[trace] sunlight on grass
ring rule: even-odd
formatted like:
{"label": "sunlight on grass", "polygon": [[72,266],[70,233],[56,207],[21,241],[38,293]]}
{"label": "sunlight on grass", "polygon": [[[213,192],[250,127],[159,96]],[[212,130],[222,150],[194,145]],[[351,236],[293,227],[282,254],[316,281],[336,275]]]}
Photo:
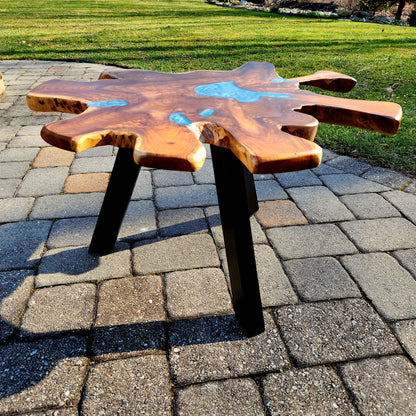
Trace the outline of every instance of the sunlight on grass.
{"label": "sunlight on grass", "polygon": [[265,61],[273,63],[280,75],[286,77],[303,75],[324,69],[342,72],[358,79],[357,88],[343,96],[369,100],[392,100],[402,105],[404,113],[401,131],[393,138],[373,133],[332,126],[320,126],[317,141],[326,147],[386,166],[416,174],[416,89],[416,28],[357,23],[323,19],[284,17],[266,13],[222,8],[206,4],[201,0],[35,0],[2,0],[0,7],[0,59],[79,60],[163,71],[185,71],[199,69],[232,69],[248,61]]}

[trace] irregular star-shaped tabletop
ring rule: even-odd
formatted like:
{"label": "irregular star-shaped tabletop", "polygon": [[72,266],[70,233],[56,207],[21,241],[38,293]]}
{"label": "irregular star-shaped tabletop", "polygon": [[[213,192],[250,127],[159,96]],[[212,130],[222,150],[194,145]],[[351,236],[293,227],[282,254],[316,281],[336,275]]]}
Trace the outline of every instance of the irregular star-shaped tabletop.
{"label": "irregular star-shaped tabletop", "polygon": [[402,113],[400,106],[394,103],[353,100],[321,95],[299,89],[299,85],[309,85],[332,91],[347,92],[357,83],[352,77],[329,71],[320,71],[308,76],[288,79],[279,78],[272,64],[250,62],[232,71],[198,71],[174,74],[142,70],[120,70],[104,72],[96,82],[79,82],[56,80],[47,81],[31,91],[27,97],[29,107],[36,111],[57,111],[81,114],[74,118],[58,121],[43,127],[41,135],[49,143],[60,148],[78,152],[95,146],[108,145],[134,149],[134,159],[140,166],[187,171],[200,170],[207,155],[202,142],[229,148],[252,173],[278,173],[316,167],[321,161],[321,148],[313,142],[319,121],[328,123],[362,128],[388,134],[397,133]]}

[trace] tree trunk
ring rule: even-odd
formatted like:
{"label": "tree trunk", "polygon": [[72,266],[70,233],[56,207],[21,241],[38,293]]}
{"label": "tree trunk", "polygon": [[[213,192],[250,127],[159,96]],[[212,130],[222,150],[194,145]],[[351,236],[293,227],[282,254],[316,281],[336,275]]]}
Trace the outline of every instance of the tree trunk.
{"label": "tree trunk", "polygon": [[396,20],[400,20],[402,15],[403,10],[405,5],[405,0],[399,0],[399,3],[397,11],[395,17]]}

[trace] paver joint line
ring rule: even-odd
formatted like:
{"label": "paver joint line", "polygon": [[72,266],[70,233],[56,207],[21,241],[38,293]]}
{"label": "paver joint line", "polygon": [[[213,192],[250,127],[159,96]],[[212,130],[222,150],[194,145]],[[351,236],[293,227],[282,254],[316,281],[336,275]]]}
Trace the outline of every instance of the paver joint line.
{"label": "paver joint line", "polygon": [[[121,413],[152,416],[193,415],[283,415],[306,414],[343,416],[348,415],[412,416],[416,415],[416,187],[403,174],[382,169],[324,150],[323,163],[316,169],[280,175],[256,175],[254,179],[261,207],[251,221],[266,333],[246,339],[235,321],[227,288],[228,274],[211,160],[197,173],[172,175],[153,169],[142,169],[123,223],[115,252],[103,257],[91,256],[87,251],[116,149],[106,146],[77,154],[52,148],[39,137],[44,122],[68,116],[33,116],[27,111],[25,96],[31,86],[47,79],[95,80],[108,66],[83,63],[23,61],[0,61],[0,72],[9,91],[0,112],[0,190],[0,415],[14,414],[71,416]],[[320,210],[314,198],[316,194],[326,203]]]}

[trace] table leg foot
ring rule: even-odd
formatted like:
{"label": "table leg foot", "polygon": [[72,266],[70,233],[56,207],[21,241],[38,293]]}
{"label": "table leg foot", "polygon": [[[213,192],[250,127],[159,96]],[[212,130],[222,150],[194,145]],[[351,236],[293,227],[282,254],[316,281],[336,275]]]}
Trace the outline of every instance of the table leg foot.
{"label": "table leg foot", "polygon": [[116,159],[104,199],[89,248],[89,252],[95,254],[109,254],[113,249],[126,211],[141,167],[134,162],[132,149],[119,148]]}
{"label": "table leg foot", "polygon": [[264,324],[251,231],[250,216],[258,208],[254,185],[253,176],[246,168],[234,155],[230,150],[211,145],[211,150],[222,225],[230,279],[233,304],[237,320],[248,336],[254,336],[264,331]]}

